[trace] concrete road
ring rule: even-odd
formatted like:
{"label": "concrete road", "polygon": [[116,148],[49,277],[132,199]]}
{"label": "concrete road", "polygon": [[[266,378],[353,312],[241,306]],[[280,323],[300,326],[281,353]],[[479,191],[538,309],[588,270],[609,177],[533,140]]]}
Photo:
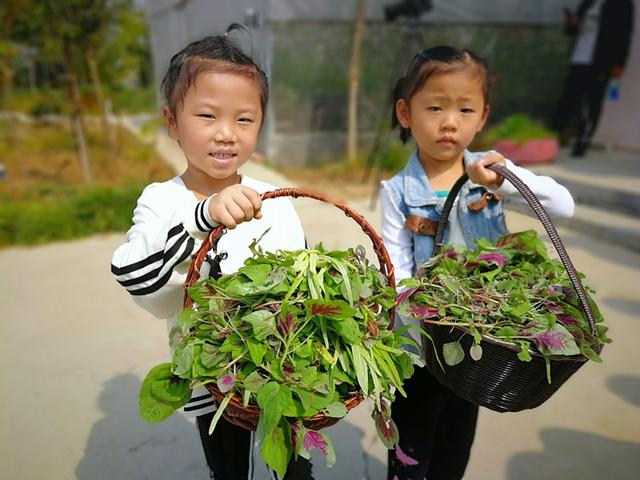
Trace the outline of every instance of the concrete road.
{"label": "concrete road", "polygon": [[[159,425],[146,424],[137,417],[137,396],[141,380],[151,366],[168,359],[165,324],[138,309],[108,272],[111,253],[124,238],[120,233],[34,248],[15,248],[0,250],[0,389],[0,460],[2,478],[20,480],[204,479],[208,477],[193,423],[178,415]],[[560,230],[576,268],[586,273],[598,292],[597,298],[615,340],[603,353],[604,363],[586,365],[543,406],[527,412],[504,415],[482,410],[467,478],[495,480],[559,479],[568,480],[636,479],[640,468],[640,335],[640,255],[566,230]],[[386,452],[374,434],[367,405],[363,405],[330,430],[336,448],[337,464],[331,471],[324,468],[320,459],[315,460],[316,479],[385,479]],[[340,248],[369,242],[354,222],[332,207],[310,199],[295,201],[311,244],[321,240],[330,248]],[[519,214],[509,214],[511,230],[537,227],[537,221]],[[352,204],[378,228],[379,212],[368,212],[365,201]],[[273,172],[260,171],[254,175],[276,183],[287,184]]]}

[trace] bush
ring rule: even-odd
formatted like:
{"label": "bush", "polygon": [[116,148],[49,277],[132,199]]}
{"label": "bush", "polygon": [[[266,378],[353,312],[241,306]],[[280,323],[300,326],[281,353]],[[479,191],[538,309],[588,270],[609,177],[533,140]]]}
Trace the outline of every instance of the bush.
{"label": "bush", "polygon": [[123,231],[127,230],[131,224],[132,212],[144,185],[129,185],[118,189],[101,187],[96,187],[72,194],[61,200],[39,201],[22,201],[0,204],[0,247],[17,244],[22,245],[31,245],[88,236],[97,233]]}
{"label": "bush", "polygon": [[483,149],[489,149],[493,147],[497,141],[506,139],[514,141],[518,143],[523,143],[529,140],[534,140],[548,138],[557,138],[556,133],[546,128],[541,121],[535,120],[524,114],[515,114],[506,118],[501,122],[487,129],[476,142],[475,146],[479,144],[479,147]]}

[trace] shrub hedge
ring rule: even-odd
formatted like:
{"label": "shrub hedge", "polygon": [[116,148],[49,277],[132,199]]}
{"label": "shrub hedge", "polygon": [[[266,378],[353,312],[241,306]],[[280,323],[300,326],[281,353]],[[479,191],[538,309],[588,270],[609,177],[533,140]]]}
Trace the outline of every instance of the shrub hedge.
{"label": "shrub hedge", "polygon": [[55,241],[83,237],[102,232],[124,231],[128,229],[131,223],[132,213],[144,185],[131,185],[121,187],[96,187],[75,192],[58,199],[50,199],[38,201],[24,201],[4,202],[0,203],[0,248],[12,245],[32,245]]}

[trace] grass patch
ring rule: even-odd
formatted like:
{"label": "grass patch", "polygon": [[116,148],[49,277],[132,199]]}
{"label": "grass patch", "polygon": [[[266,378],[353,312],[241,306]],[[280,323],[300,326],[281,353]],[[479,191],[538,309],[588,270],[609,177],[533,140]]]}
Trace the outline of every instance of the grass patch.
{"label": "grass patch", "polygon": [[0,247],[15,245],[30,245],[47,243],[53,241],[74,239],[102,232],[126,231],[131,223],[133,209],[144,185],[131,185],[118,188],[95,187],[69,195],[61,199],[45,201],[24,201],[4,204],[0,206]]}
{"label": "grass patch", "polygon": [[115,130],[115,141],[112,145],[107,142],[100,125],[90,125],[87,133],[94,183],[88,187],[84,185],[79,162],[76,155],[74,139],[68,124],[23,124],[12,122],[0,122],[0,161],[6,168],[5,178],[0,181],[0,247],[15,245],[30,245],[82,237],[101,232],[125,231],[131,225],[132,211],[144,186],[154,181],[162,181],[172,177],[173,173],[152,147],[141,142],[125,129]]}
{"label": "grass patch", "polygon": [[[48,87],[35,90],[19,89],[13,90],[9,96],[3,100],[2,110],[16,111],[36,116],[50,114],[70,114],[70,108],[69,102],[65,89]],[[146,87],[105,89],[105,98],[110,99],[112,112],[116,114],[130,114],[154,112],[158,111],[158,100],[155,86],[151,85]],[[83,85],[81,89],[81,102],[83,114],[88,115],[102,115],[102,106],[97,103],[93,90],[88,85]]]}

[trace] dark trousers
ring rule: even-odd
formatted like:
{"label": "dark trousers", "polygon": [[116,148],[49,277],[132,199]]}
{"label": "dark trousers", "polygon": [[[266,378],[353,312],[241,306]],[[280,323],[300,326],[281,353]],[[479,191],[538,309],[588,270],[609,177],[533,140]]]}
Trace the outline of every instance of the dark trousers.
{"label": "dark trousers", "polygon": [[462,399],[441,384],[424,368],[418,368],[405,386],[407,398],[402,397],[398,392],[392,407],[392,417],[398,428],[400,438],[399,445],[404,453],[418,462],[417,465],[406,465],[398,458],[393,450],[388,451],[388,480],[458,480],[462,478],[468,462],[475,433],[478,411],[478,407]]}
{"label": "dark trousers", "polygon": [[[209,427],[214,414],[212,413],[197,417],[196,421],[210,473],[211,478],[218,480],[245,480],[253,478],[253,463],[250,457],[252,437],[251,432],[228,422],[223,416],[219,421],[213,434],[208,434]],[[292,457],[283,480],[313,480],[310,462],[300,456],[296,462]]]}
{"label": "dark trousers", "polygon": [[573,154],[582,155],[589,147],[600,118],[605,94],[610,77],[610,72],[606,72],[589,65],[571,65],[569,73],[564,85],[562,96],[558,104],[551,127],[562,136],[574,122],[577,126],[577,134],[573,149]]}

